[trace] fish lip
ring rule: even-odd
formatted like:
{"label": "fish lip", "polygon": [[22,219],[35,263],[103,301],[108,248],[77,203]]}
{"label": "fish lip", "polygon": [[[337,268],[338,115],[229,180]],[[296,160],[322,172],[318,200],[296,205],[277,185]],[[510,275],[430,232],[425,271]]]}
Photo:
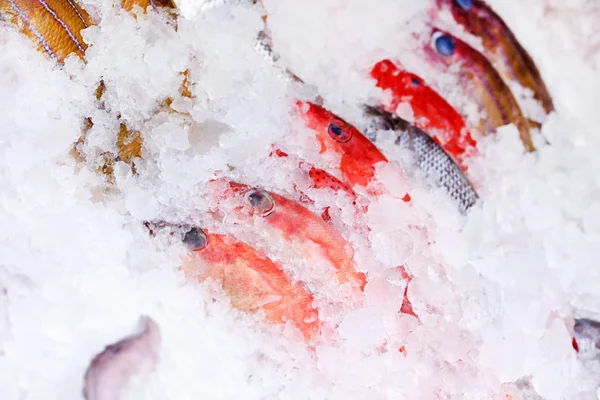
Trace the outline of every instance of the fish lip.
{"label": "fish lip", "polygon": [[[178,235],[183,243],[192,251],[200,251],[206,249],[210,242],[208,236],[208,232],[204,229],[192,224],[182,223],[174,223],[163,220],[157,220],[155,221],[144,221],[143,225],[148,229],[151,236],[155,236],[158,231],[168,230],[168,233],[172,235]],[[192,246],[192,232],[196,232],[196,235],[200,235],[204,238],[204,242],[202,246]]]}

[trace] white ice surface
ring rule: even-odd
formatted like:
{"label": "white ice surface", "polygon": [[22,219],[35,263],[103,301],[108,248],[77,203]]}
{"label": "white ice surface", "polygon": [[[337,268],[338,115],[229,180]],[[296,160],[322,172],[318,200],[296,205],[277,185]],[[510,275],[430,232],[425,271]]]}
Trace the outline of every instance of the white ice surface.
{"label": "white ice surface", "polygon": [[[309,348],[291,326],[269,326],[259,317],[235,312],[215,287],[185,282],[178,268],[185,249],[176,243],[150,238],[141,222],[151,219],[193,223],[233,233],[293,269],[303,261],[287,249],[285,242],[253,226],[218,227],[207,212],[213,208],[206,195],[206,181],[221,175],[297,198],[293,184],[307,185],[293,160],[268,158],[272,143],[320,167],[335,166],[339,159],[317,155],[318,146],[289,112],[294,98],[318,91],[328,107],[350,122],[360,123],[359,105],[378,94],[367,74],[377,60],[400,52],[405,63],[417,65],[410,33],[423,28],[422,12],[429,1],[264,1],[275,45],[284,63],[312,87],[283,83],[252,47],[262,25],[260,7],[231,6],[203,7],[201,1],[182,1],[177,33],[158,15],[132,17],[102,5],[100,26],[86,30],[87,64],[71,58],[63,69],[52,66],[24,37],[4,25],[0,29],[0,113],[3,133],[0,139],[0,310],[0,399],[80,399],[84,372],[95,353],[126,335],[140,314],[150,315],[160,327],[162,340],[156,371],[133,381],[123,399],[489,399],[519,392],[516,382],[526,380],[545,399],[594,399],[600,379],[576,360],[566,322],[575,315],[600,319],[600,274],[597,251],[600,247],[600,134],[600,85],[597,30],[600,17],[593,1],[490,1],[535,59],[558,108],[544,123],[543,134],[551,144],[525,156],[515,128],[509,125],[480,143],[481,155],[470,168],[481,200],[465,219],[441,191],[431,191],[417,181],[410,184],[412,207],[398,199],[407,189],[386,166],[377,172],[391,194],[374,199],[368,213],[355,220],[347,198],[315,191],[315,209],[334,200],[343,210],[333,214],[335,227],[356,246],[358,268],[371,273],[363,308],[326,304],[326,285],[318,297],[325,321],[340,327],[324,332],[322,340]],[[81,133],[83,117],[92,116],[96,125],[84,150],[90,161],[113,149],[120,116],[144,135],[144,160],[136,163],[137,176],[122,162],[115,167],[116,188],[109,190],[90,165],[78,166],[68,153]],[[398,312],[406,283],[394,267],[405,261],[414,277],[410,285],[411,301],[422,322]],[[189,69],[193,101],[178,96],[182,70]],[[106,109],[98,109],[93,95],[101,78],[107,84]],[[158,111],[159,103],[170,95],[184,115]],[[402,162],[404,156],[383,140],[380,148],[392,159]],[[427,226],[428,239],[407,228],[412,225]],[[372,227],[368,239],[354,230],[363,223]]]}

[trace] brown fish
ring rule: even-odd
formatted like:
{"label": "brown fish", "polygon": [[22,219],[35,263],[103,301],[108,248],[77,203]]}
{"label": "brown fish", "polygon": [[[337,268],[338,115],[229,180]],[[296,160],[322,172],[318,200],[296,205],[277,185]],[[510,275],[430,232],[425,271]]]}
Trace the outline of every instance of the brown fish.
{"label": "brown fish", "polygon": [[484,55],[471,47],[466,43],[439,29],[432,29],[430,39],[425,48],[425,52],[430,62],[446,70],[455,65],[459,66],[458,83],[465,97],[476,103],[482,116],[479,126],[480,133],[489,134],[495,132],[497,128],[511,123],[515,124],[520,134],[521,139],[527,151],[534,151],[535,149],[531,136],[529,122],[524,116],[521,109],[511,91],[498,73]]}
{"label": "brown fish", "polygon": [[545,111],[549,113],[554,110],[553,100],[534,61],[499,15],[494,12],[483,0],[436,0],[439,8],[448,7],[457,23],[461,25],[466,31],[482,40],[485,55],[490,61],[505,81],[518,83],[522,87],[530,89]]}

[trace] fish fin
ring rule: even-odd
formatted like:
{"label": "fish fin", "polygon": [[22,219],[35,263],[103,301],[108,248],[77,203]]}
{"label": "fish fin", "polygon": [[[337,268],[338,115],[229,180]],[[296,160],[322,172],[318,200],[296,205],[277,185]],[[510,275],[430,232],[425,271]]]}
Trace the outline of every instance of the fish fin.
{"label": "fish fin", "polygon": [[531,129],[541,129],[542,125],[543,124],[532,119],[527,119],[528,124]]}

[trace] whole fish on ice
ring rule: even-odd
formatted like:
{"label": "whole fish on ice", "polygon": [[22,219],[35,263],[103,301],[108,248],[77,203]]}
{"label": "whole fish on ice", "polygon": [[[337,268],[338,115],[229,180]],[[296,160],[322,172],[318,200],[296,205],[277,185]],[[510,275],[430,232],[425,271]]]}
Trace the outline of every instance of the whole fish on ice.
{"label": "whole fish on ice", "polygon": [[475,148],[476,144],[471,135],[462,116],[441,96],[429,86],[418,76],[400,68],[387,59],[381,61],[374,66],[370,75],[375,79],[378,87],[389,92],[391,96],[390,102],[379,104],[382,108],[391,113],[398,112],[400,104],[409,103],[413,116],[411,123],[427,133],[450,155],[454,158],[462,169],[466,170],[463,160],[476,153]]}
{"label": "whole fish on ice", "polygon": [[409,149],[414,156],[418,168],[437,181],[437,185],[444,188],[449,195],[459,204],[460,211],[464,213],[475,204],[478,198],[477,194],[458,166],[431,137],[420,129],[410,124],[406,121],[384,110],[375,107],[365,106],[367,115],[372,118],[374,125],[371,129],[387,129],[395,131],[397,135],[396,144]]}
{"label": "whole fish on ice", "polygon": [[530,131],[530,122],[525,118],[517,101],[504,81],[485,56],[462,41],[445,32],[438,29],[432,29],[428,38],[428,42],[424,48],[426,56],[430,62],[445,71],[454,71],[458,66],[457,83],[463,92],[465,98],[476,104],[479,110],[481,117],[478,129],[483,134],[492,134],[498,127],[514,123],[518,130],[526,151],[535,151]]}
{"label": "whole fish on ice", "polygon": [[220,211],[224,213],[234,212],[239,216],[246,219],[250,223],[253,218],[262,218],[265,223],[287,241],[293,243],[307,261],[315,257],[325,259],[334,268],[337,279],[340,285],[348,284],[355,290],[362,291],[366,283],[366,277],[364,273],[356,271],[354,263],[354,252],[351,245],[334,229],[321,218],[300,204],[275,193],[242,184],[221,179],[210,182],[211,192],[215,198],[215,202],[219,208],[223,200],[233,200],[237,202],[233,210],[229,208]]}
{"label": "whole fish on ice", "polygon": [[532,91],[535,99],[539,101],[545,112],[549,113],[555,109],[552,98],[533,59],[517,39],[514,34],[498,14],[482,0],[437,0],[438,7],[442,9],[449,9],[457,23],[461,25],[467,32],[481,39],[485,55],[506,82],[514,82]]}
{"label": "whole fish on ice", "polygon": [[286,276],[281,267],[253,248],[229,235],[217,234],[193,227],[184,234],[183,242],[194,252],[184,262],[181,268],[186,275],[194,278],[201,282],[209,278],[221,283],[223,290],[229,297],[233,307],[248,312],[263,311],[268,321],[275,324],[291,321],[302,333],[306,339],[310,339],[319,329],[318,311],[313,305],[313,298],[306,290]]}
{"label": "whole fish on ice", "polygon": [[275,325],[290,322],[300,331],[307,341],[319,331],[320,324],[318,310],[313,304],[314,299],[305,289],[286,275],[281,266],[256,249],[228,234],[211,233],[206,229],[182,224],[178,225],[162,222],[144,223],[153,236],[158,232],[166,228],[169,234],[179,238],[191,252],[185,257],[180,268],[186,276],[201,283],[209,279],[218,282],[225,295],[229,298],[232,307],[248,313],[262,311],[269,322]]}

